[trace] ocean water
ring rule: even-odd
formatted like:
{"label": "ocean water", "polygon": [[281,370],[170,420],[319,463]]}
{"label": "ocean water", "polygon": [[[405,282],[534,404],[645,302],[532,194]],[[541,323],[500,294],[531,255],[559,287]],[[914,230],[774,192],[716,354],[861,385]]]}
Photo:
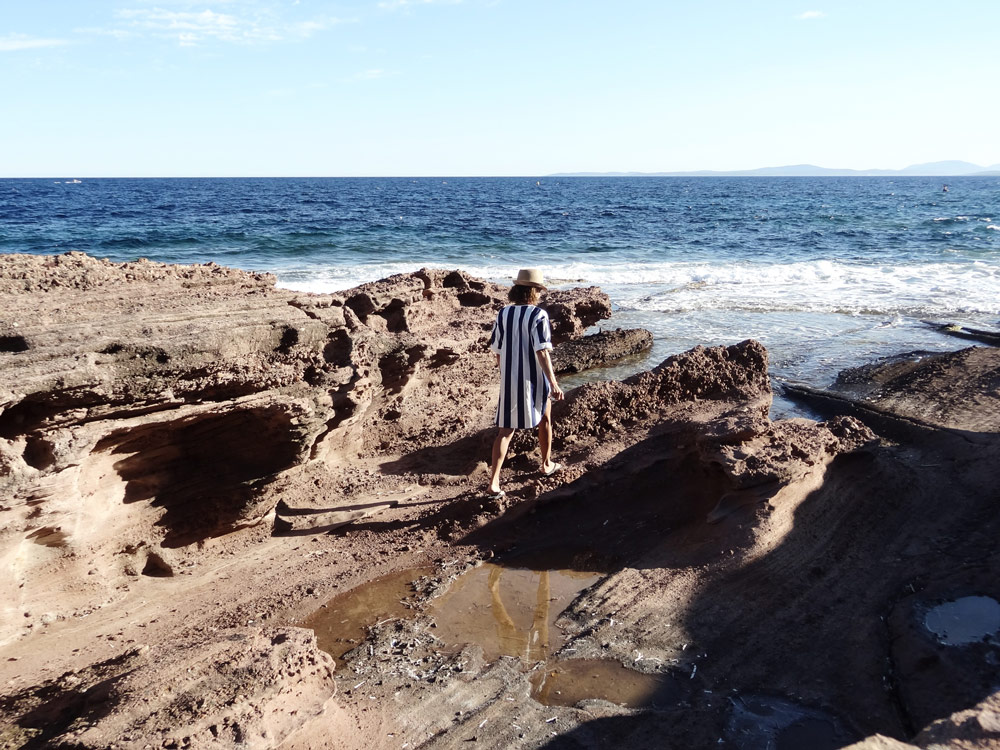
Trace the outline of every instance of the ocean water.
{"label": "ocean water", "polygon": [[988,327],[1000,326],[1000,177],[949,178],[944,192],[941,178],[600,178],[525,178],[381,178],[0,180],[0,252],[59,253],[74,249],[121,262],[143,257],[165,262],[221,264],[276,273],[280,287],[316,292],[341,290],[392,274],[427,267],[454,268],[504,283],[523,266],[540,266],[554,285],[599,285],[610,295],[616,312],[603,327],[647,327],[655,336],[652,355],[609,370],[605,376],[620,377],[698,344],[715,345],[756,337],[770,349],[774,377],[824,387],[840,369],[906,351],[949,351],[965,344],[927,328],[924,320]]}

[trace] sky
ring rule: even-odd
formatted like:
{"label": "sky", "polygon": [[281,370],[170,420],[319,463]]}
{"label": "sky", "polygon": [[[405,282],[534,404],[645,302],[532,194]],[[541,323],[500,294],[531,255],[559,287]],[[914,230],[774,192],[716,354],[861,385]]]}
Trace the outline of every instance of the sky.
{"label": "sky", "polygon": [[1000,163],[1000,14],[998,0],[687,0],[352,0],[0,0],[0,177],[544,175],[559,172],[732,170],[808,163],[829,168],[896,169],[915,163],[956,159],[987,166]]}

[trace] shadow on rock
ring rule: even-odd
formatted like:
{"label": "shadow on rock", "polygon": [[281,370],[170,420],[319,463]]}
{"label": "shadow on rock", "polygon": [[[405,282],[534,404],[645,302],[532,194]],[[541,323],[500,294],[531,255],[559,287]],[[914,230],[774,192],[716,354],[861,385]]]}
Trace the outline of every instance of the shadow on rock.
{"label": "shadow on rock", "polygon": [[381,464],[380,468],[383,473],[390,475],[400,475],[427,472],[450,476],[463,476],[468,475],[477,462],[488,459],[495,434],[495,427],[463,437],[453,442],[441,445],[434,445],[407,453],[399,459]]}
{"label": "shadow on rock", "polygon": [[[928,610],[942,602],[975,595],[1000,599],[1000,555],[994,550],[1000,527],[995,511],[995,471],[1000,441],[991,434],[989,451],[970,454],[967,439],[943,432],[938,442],[921,448],[871,447],[837,456],[808,483],[737,508],[715,525],[705,521],[730,484],[724,472],[699,460],[678,432],[653,435],[576,481],[518,505],[461,540],[488,550],[513,567],[590,570],[610,576],[566,615],[584,627],[576,656],[611,646],[606,655],[628,663],[627,652],[675,648],[670,674],[684,673],[690,689],[681,701],[705,717],[703,727],[675,745],[656,738],[662,718],[650,712],[593,721],[546,747],[600,747],[601,737],[629,738],[628,747],[705,746],[722,738],[728,747],[757,748],[809,737],[809,747],[836,747],[873,733],[909,738],[931,721],[972,706],[995,690],[995,664],[1000,663],[1000,638],[996,633],[964,646],[944,645],[923,623]],[[585,619],[596,608],[615,613],[610,622]],[[692,588],[686,571],[698,570],[698,586]]]}
{"label": "shadow on rock", "polygon": [[[52,740],[66,732],[70,727],[81,722],[95,723],[106,717],[113,708],[108,699],[114,686],[122,677],[121,671],[125,668],[131,657],[127,654],[92,666],[85,671],[93,674],[91,680],[72,674],[65,675],[58,680],[34,687],[0,699],[0,714],[12,721],[1,736],[3,740],[17,742],[9,746],[27,750],[41,750],[52,746]],[[97,677],[114,671],[114,676]]]}
{"label": "shadow on rock", "polygon": [[163,547],[180,547],[230,530],[255,513],[254,500],[263,484],[273,475],[296,464],[300,459],[304,442],[291,412],[279,406],[264,406],[191,416],[175,421],[149,424],[114,433],[99,443],[95,450],[124,456],[113,465],[126,484],[125,503],[150,502],[166,511],[157,523],[165,529]]}
{"label": "shadow on rock", "polygon": [[[971,706],[996,689],[994,665],[1000,661],[1000,642],[974,644],[972,658],[938,642],[919,619],[934,602],[972,592],[1000,595],[1000,556],[988,553],[1000,530],[990,489],[979,484],[984,475],[971,470],[960,479],[942,467],[969,449],[964,439],[947,436],[935,453],[916,456],[891,448],[840,457],[828,467],[823,483],[791,510],[777,505],[767,518],[777,544],[763,556],[707,580],[685,615],[685,625],[707,657],[699,663],[698,677],[707,690],[775,694],[804,710],[830,709],[854,733],[910,737],[930,721]],[[974,577],[969,566],[981,569]]]}
{"label": "shadow on rock", "polygon": [[520,564],[528,565],[534,556],[544,561],[547,567],[588,569],[609,574],[662,546],[664,536],[684,524],[703,521],[730,486],[724,473],[701,463],[692,448],[677,447],[685,442],[676,431],[657,434],[624,451],[605,466],[591,470],[575,481],[542,494],[528,502],[516,503],[487,525],[470,532],[461,542],[474,544],[495,553],[516,553]]}

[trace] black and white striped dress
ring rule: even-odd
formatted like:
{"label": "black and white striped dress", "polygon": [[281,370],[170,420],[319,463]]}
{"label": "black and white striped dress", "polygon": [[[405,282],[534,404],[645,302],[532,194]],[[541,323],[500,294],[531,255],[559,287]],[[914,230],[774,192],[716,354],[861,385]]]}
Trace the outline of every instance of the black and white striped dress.
{"label": "black and white striped dress", "polygon": [[538,362],[535,353],[552,347],[549,317],[545,311],[535,305],[510,305],[503,308],[497,315],[490,341],[490,349],[500,355],[501,385],[496,420],[497,427],[520,428],[532,428],[537,426],[541,420],[550,392],[550,387],[541,366]]}

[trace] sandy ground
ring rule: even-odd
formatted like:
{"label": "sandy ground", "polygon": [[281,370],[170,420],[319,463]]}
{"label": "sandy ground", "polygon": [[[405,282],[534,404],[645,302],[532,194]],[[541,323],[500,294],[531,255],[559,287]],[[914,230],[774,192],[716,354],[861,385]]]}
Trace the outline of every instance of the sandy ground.
{"label": "sandy ground", "polygon": [[[988,347],[851,374],[839,398],[814,403],[832,410],[828,422],[770,421],[766,352],[756,342],[692,351],[625,382],[583,385],[555,410],[558,475],[543,477],[530,435],[518,436],[504,478],[506,499],[484,497],[495,375],[484,342],[505,290],[456,274],[426,273],[390,279],[340,296],[299,295],[274,289],[273,279],[217,267],[117,266],[78,255],[50,258],[0,257],[0,554],[6,571],[0,615],[0,747],[280,747],[287,748],[636,747],[990,747],[1000,742],[996,680],[1000,634],[959,646],[943,643],[923,624],[933,607],[965,597],[1000,599],[997,502],[1000,357]],[[609,309],[598,289],[549,296],[557,337],[572,341]],[[463,641],[448,623],[474,622],[448,598],[457,578],[497,564],[473,605],[487,619]],[[325,617],[357,620],[357,634],[320,650],[309,628]],[[566,570],[590,574],[583,588],[559,598]],[[537,572],[512,589],[516,568]],[[518,655],[496,656],[504,638]]]}

